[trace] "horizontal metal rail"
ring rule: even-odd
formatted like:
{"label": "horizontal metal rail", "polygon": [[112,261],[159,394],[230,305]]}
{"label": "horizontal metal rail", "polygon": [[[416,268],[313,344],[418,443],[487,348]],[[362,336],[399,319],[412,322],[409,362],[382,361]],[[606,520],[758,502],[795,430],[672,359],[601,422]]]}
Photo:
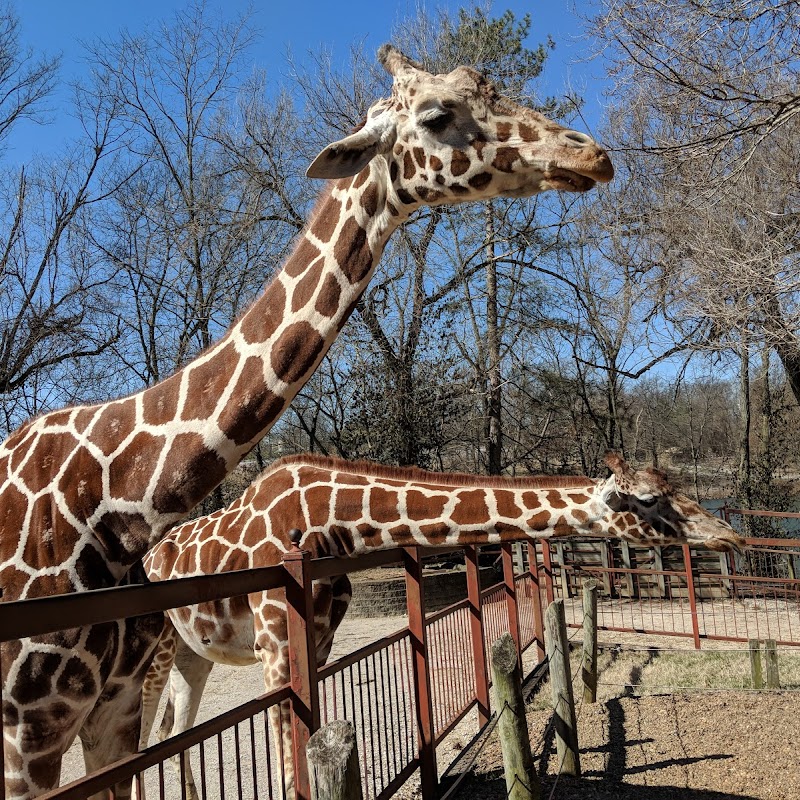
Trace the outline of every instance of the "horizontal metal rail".
{"label": "horizontal metal rail", "polygon": [[147,584],[107,588],[3,603],[0,618],[0,642],[112,621],[128,617],[135,617],[184,606],[283,587],[287,584],[287,575],[282,565],[176,579]]}
{"label": "horizontal metal rail", "polygon": [[84,800],[88,796],[105,790],[117,783],[129,780],[139,773],[185,751],[194,746],[264,711],[290,697],[291,691],[290,686],[285,686],[254,699],[164,741],[150,747],[138,754],[127,757],[89,775],[41,796],[41,800],[56,797],[60,800]]}

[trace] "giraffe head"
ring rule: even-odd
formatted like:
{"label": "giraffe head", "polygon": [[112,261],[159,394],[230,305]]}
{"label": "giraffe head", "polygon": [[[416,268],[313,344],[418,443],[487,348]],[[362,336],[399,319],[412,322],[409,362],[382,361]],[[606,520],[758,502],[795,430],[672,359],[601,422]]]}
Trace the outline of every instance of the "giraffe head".
{"label": "giraffe head", "polygon": [[728,524],[673,488],[664,473],[654,468],[634,471],[618,453],[608,452],[604,461],[613,473],[598,488],[605,503],[624,520],[629,516],[632,526],[619,533],[623,538],[642,544],[688,543],[717,551],[742,551],[745,543]]}
{"label": "giraffe head", "polygon": [[394,79],[391,98],[378,101],[370,109],[362,129],[326,147],[308,169],[308,177],[339,178],[355,175],[380,156],[388,163],[388,178],[399,203],[408,211],[422,204],[433,205],[502,197],[525,197],[550,189],[582,192],[591,189],[597,181],[608,182],[614,176],[610,157],[586,134],[561,127],[535,111],[503,97],[487,79],[471,68],[459,67],[448,74],[432,75],[387,43],[379,50],[378,58]]}

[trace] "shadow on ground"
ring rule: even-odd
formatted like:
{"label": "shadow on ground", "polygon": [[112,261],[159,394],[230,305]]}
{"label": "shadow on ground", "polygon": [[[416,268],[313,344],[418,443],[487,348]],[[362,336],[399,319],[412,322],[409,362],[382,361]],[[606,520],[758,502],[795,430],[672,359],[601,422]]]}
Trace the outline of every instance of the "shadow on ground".
{"label": "shadow on ground", "polygon": [[[552,794],[553,800],[640,800],[645,797],[649,800],[759,800],[750,795],[734,794],[675,786],[646,786],[639,784],[627,784],[621,781],[590,778],[574,778],[563,775],[558,781],[554,792],[554,777],[548,777],[542,781],[542,798],[549,798]],[[480,778],[470,777],[462,785],[456,797],[460,800],[503,800],[507,797],[505,782],[503,776],[493,777],[487,774]]]}

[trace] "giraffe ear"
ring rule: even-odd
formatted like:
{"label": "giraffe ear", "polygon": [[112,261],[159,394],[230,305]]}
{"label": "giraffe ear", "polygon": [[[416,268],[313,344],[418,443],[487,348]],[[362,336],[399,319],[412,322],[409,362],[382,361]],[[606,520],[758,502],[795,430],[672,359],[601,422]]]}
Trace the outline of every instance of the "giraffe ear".
{"label": "giraffe ear", "polygon": [[309,178],[333,179],[357,175],[376,155],[389,151],[393,144],[393,131],[388,114],[384,113],[372,120],[360,130],[324,148],[308,168],[306,174]]}

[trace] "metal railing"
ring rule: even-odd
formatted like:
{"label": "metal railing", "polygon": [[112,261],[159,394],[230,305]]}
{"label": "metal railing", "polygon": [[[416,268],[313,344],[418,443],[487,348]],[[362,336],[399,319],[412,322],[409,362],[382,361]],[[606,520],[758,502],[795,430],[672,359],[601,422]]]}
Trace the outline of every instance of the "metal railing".
{"label": "metal railing", "polygon": [[[510,544],[503,551],[504,581],[492,590],[480,592],[477,548],[465,547],[468,598],[426,618],[421,549],[381,552],[355,559],[311,559],[309,553],[294,549],[275,567],[5,603],[0,618],[0,642],[66,629],[92,625],[238,595],[282,588],[286,590],[291,683],[260,697],[45,795],[49,798],[82,798],[133,779],[148,799],[182,797],[186,766],[190,764],[202,797],[281,798],[285,795],[280,766],[285,757],[283,739],[270,729],[269,715],[288,703],[298,800],[310,797],[305,754],[307,739],[321,724],[336,718],[350,720],[356,725],[365,798],[388,799],[417,770],[425,797],[434,795],[438,779],[436,747],[470,710],[477,707],[479,726],[489,718],[489,685],[486,663],[487,638],[510,629],[521,650],[533,642],[529,591],[535,575],[514,576]],[[400,562],[405,566],[408,627],[325,666],[316,665],[312,587],[314,580]],[[517,611],[518,587],[524,587],[525,611]],[[166,763],[171,760],[179,766],[179,773]]]}

